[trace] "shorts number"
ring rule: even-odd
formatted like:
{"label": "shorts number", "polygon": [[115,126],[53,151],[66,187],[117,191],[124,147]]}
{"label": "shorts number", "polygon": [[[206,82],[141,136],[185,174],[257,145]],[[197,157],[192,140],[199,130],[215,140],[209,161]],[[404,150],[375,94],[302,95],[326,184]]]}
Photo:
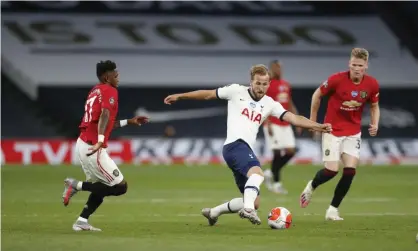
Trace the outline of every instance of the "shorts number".
{"label": "shorts number", "polygon": [[97,97],[98,96],[94,96],[90,98],[86,101],[85,108],[84,122],[90,122],[92,118],[92,114],[91,116],[93,104],[95,100]]}
{"label": "shorts number", "polygon": [[357,139],[357,143],[356,148],[359,149],[360,149],[361,140],[359,139]]}

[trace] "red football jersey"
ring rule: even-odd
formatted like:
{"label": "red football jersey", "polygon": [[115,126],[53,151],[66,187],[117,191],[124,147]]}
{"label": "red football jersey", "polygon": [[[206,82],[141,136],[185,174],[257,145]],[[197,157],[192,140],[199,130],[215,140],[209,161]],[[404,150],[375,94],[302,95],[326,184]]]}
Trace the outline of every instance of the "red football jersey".
{"label": "red football jersey", "polygon": [[106,108],[110,111],[110,115],[108,124],[104,134],[105,138],[104,142],[103,147],[107,147],[107,142],[110,136],[112,130],[114,126],[115,121],[118,111],[118,92],[116,88],[108,84],[104,84],[100,83],[93,87],[93,89],[89,93],[85,105],[85,111],[81,123],[79,127],[81,133],[80,138],[87,143],[92,144],[96,144],[98,139],[98,124],[101,113],[102,108]]}
{"label": "red football jersey", "polygon": [[366,102],[375,103],[379,101],[379,85],[377,80],[371,76],[365,75],[360,84],[354,84],[350,78],[349,71],[337,73],[332,75],[321,85],[320,90],[323,95],[328,95],[329,97],[327,109],[325,117],[325,123],[330,123],[333,129],[332,134],[336,136],[348,136],[358,134],[361,130],[361,122],[363,109]]}
{"label": "red football jersey", "polygon": [[[290,105],[291,95],[291,87],[289,83],[287,81],[283,80],[272,79],[270,82],[270,85],[267,91],[266,95],[272,98],[281,104],[285,110],[288,110]],[[290,124],[286,121],[282,121],[278,118],[273,116],[269,116],[269,121],[277,125],[282,126],[287,126]]]}

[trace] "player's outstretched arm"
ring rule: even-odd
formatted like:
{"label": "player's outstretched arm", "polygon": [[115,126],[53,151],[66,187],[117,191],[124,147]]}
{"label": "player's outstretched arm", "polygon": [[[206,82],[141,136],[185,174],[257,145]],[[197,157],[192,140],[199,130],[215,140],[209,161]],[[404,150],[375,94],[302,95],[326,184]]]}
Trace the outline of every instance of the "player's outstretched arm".
{"label": "player's outstretched arm", "polygon": [[164,103],[169,105],[179,100],[187,99],[196,100],[208,100],[217,99],[216,89],[214,90],[200,90],[184,93],[177,94],[173,94],[168,96],[164,99]]}
{"label": "player's outstretched arm", "polygon": [[317,115],[320,107],[321,101],[322,96],[323,96],[321,91],[320,88],[317,88],[315,92],[313,93],[311,103],[310,116],[310,120],[315,121],[317,121]]}
{"label": "player's outstretched arm", "polygon": [[136,116],[130,119],[127,119],[115,121],[113,129],[123,127],[127,125],[135,125],[140,126],[143,124],[148,123],[149,119],[148,117],[142,116]]}
{"label": "player's outstretched arm", "polygon": [[296,115],[290,112],[285,112],[281,119],[290,123],[295,126],[304,128],[309,129],[320,132],[331,132],[332,128],[330,124],[320,124],[308,119],[304,116]]}

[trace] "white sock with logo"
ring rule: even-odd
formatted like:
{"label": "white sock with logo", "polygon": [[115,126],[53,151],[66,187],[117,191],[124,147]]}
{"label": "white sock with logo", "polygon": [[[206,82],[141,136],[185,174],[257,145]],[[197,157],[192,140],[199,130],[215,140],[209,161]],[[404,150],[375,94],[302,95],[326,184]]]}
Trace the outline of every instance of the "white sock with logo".
{"label": "white sock with logo", "polygon": [[226,214],[235,213],[242,209],[244,205],[243,198],[235,198],[230,201],[217,206],[211,209],[210,214],[211,218],[218,217],[223,214]]}
{"label": "white sock with logo", "polygon": [[255,201],[259,193],[260,186],[262,183],[264,179],[264,177],[258,174],[252,174],[248,179],[245,185],[244,192],[244,208],[255,209],[254,204]]}

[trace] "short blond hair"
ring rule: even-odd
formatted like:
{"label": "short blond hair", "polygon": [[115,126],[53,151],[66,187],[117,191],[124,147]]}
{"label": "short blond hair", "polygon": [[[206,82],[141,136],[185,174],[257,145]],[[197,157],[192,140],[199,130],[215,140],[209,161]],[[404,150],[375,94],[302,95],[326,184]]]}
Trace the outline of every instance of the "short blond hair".
{"label": "short blond hair", "polygon": [[269,71],[267,67],[265,65],[261,64],[256,64],[258,65],[253,65],[250,70],[250,74],[251,80],[253,80],[255,75],[258,74],[262,76],[269,75]]}
{"label": "short blond hair", "polygon": [[358,59],[362,59],[363,60],[368,61],[369,57],[369,53],[366,49],[362,48],[353,48],[351,52],[351,57],[353,57]]}

